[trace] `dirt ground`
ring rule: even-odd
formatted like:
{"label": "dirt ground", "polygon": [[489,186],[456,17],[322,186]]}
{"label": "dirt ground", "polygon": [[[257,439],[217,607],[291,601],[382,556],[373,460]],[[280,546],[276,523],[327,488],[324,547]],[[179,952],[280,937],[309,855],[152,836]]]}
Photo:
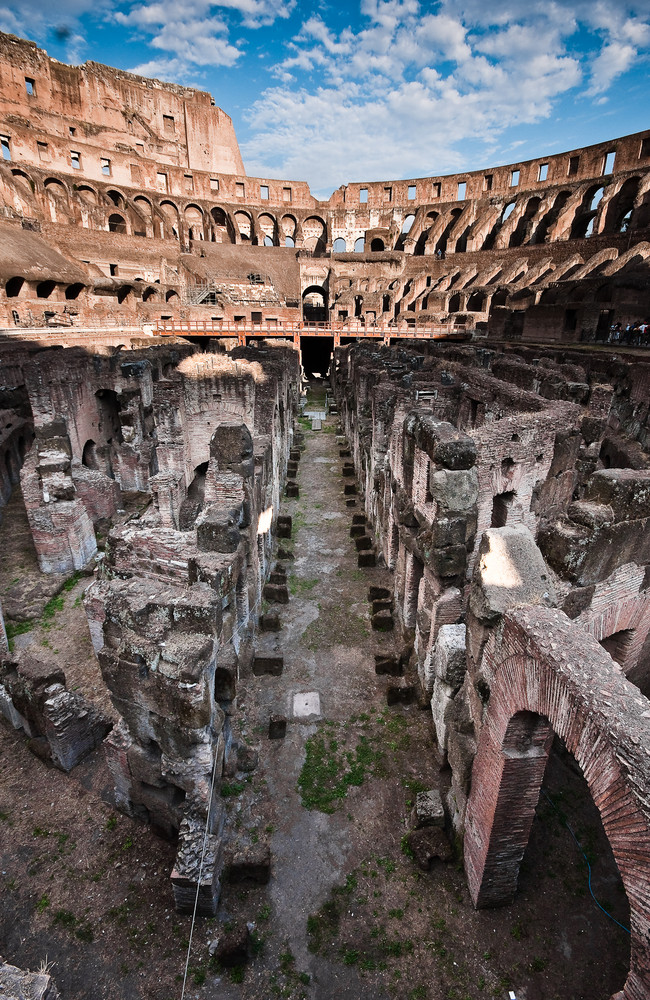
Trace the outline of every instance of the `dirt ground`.
{"label": "dirt ground", "polygon": [[[319,432],[307,431],[299,471],[300,498],[282,503],[294,520],[289,605],[279,607],[283,630],[258,636],[257,650],[283,654],[284,670],[280,677],[242,677],[235,721],[236,739],[260,751],[260,764],[252,774],[232,774],[226,779],[227,835],[235,846],[269,842],[274,869],[269,885],[246,890],[225,883],[217,919],[196,921],[185,997],[227,1000],[269,1000],[273,997],[364,1000],[394,997],[463,1000],[514,995],[520,1000],[605,1000],[623,984],[629,962],[629,936],[598,909],[588,893],[586,865],[563,821],[568,820],[592,862],[594,894],[624,925],[629,918],[626,899],[600,821],[582,777],[560,749],[551,758],[537,815],[513,905],[477,913],[470,904],[461,865],[454,861],[421,873],[402,848],[408,813],[417,791],[446,784],[435,754],[430,713],[412,705],[386,707],[387,679],[374,674],[374,653],[400,651],[400,636],[371,630],[367,593],[370,583],[390,583],[390,574],[382,568],[360,570],[349,530],[354,511],[346,507],[333,418]],[[191,918],[174,914],[169,879],[175,848],[113,809],[111,782],[100,750],[67,776],[30,755],[20,734],[0,724],[0,955],[25,969],[48,961],[64,1000],[111,998],[167,1000],[181,996]],[[15,621],[21,617],[17,589],[23,586],[35,628],[14,638],[59,661],[73,685],[106,708],[108,704],[79,599],[87,578],[62,591],[63,603],[43,624],[41,615],[55,588],[38,573],[23,513],[15,497],[0,526],[0,592]],[[208,944],[239,920],[250,924],[257,954],[246,967],[222,972],[210,959]],[[293,715],[295,694],[319,693],[320,714],[303,719]],[[285,740],[267,740],[268,718],[277,712],[289,719]]]}

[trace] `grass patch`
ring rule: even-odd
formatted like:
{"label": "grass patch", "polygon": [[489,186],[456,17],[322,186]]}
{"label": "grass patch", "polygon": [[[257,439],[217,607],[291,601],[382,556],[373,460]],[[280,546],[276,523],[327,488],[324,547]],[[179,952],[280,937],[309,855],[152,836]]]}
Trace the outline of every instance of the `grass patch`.
{"label": "grass patch", "polygon": [[362,785],[367,776],[374,775],[383,758],[383,753],[375,749],[365,736],[360,736],[355,747],[347,748],[347,734],[339,730],[337,739],[336,730],[329,726],[327,732],[322,730],[307,740],[305,760],[298,781],[298,787],[301,794],[302,805],[309,810],[316,810],[329,814],[334,812],[339,802],[344,799],[350,787]]}
{"label": "grass patch", "polygon": [[305,579],[292,575],[289,580],[289,590],[292,596],[299,596],[311,592],[319,582],[318,578],[309,579]]}
{"label": "grass patch", "polygon": [[356,646],[363,646],[370,635],[367,618],[350,614],[346,606],[337,604],[320,608],[319,617],[309,625],[303,634],[303,641],[310,650],[316,650],[335,645]]}
{"label": "grass patch", "polygon": [[6,633],[10,652],[14,650],[14,638],[19,635],[25,634],[33,630],[34,626],[34,622],[31,620],[26,620],[28,621],[18,622],[6,621],[5,626]]}

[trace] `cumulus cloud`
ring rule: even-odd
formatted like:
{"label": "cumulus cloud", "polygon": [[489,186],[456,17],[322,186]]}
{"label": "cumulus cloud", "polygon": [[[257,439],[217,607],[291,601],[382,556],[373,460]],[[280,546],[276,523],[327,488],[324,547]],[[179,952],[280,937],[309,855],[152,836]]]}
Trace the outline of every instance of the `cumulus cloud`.
{"label": "cumulus cloud", "polygon": [[322,194],[342,179],[369,180],[403,176],[404,164],[409,163],[410,176],[463,169],[465,143],[483,142],[486,150],[493,150],[495,137],[510,128],[534,123],[550,116],[558,100],[569,94],[602,95],[650,46],[650,0],[613,4],[590,0],[510,0],[442,0],[433,14],[415,0],[360,0],[361,22],[359,28],[335,32],[325,15],[311,15],[287,45],[287,56],[274,68],[279,84],[266,90],[248,114],[253,138],[241,147],[250,172],[283,176],[309,176]]}

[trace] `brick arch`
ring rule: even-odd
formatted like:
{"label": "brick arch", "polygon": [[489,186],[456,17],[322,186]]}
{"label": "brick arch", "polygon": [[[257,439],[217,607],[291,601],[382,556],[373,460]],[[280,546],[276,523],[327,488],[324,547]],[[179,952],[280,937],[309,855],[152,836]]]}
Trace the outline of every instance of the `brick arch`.
{"label": "brick arch", "polygon": [[486,674],[491,675],[491,694],[474,761],[465,828],[465,867],[472,900],[478,908],[508,903],[515,894],[519,868],[528,840],[553,731],[560,736],[580,766],[599,812],[627,893],[631,920],[631,967],[624,987],[616,1000],[642,1000],[650,995],[650,871],[647,861],[650,851],[650,806],[643,800],[650,781],[650,763],[645,749],[650,739],[650,721],[643,716],[650,706],[603,650],[562,612],[529,606],[506,613],[502,643],[486,657]]}

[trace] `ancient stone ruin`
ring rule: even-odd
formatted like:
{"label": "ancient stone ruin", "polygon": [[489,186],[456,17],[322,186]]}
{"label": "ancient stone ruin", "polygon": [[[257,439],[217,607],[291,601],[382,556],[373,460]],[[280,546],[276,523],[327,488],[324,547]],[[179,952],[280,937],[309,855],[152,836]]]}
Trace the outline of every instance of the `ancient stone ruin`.
{"label": "ancient stone ruin", "polygon": [[[650,131],[535,160],[460,175],[344,185],[325,202],[313,198],[306,182],[247,177],[230,118],[204,93],[133,76],[98,64],[66,67],[29,42],[1,34],[0,293],[0,503],[8,536],[23,511],[35,562],[29,615],[16,595],[25,564],[4,585],[5,621],[0,616],[0,709],[16,753],[34,752],[45,775],[51,764],[102,802],[89,774],[105,760],[112,808],[173,844],[168,905],[183,914],[222,919],[224,885],[267,887],[300,844],[274,837],[273,823],[244,838],[247,783],[259,768],[270,799],[288,771],[287,744],[298,759],[338,697],[364,714],[376,691],[404,720],[428,719],[427,766],[437,768],[437,786],[418,789],[403,820],[407,848],[424,871],[460,852],[471,902],[480,911],[513,903],[550,755],[560,749],[584,774],[629,903],[630,962],[614,996],[631,1000],[650,996],[650,355]],[[75,587],[86,616],[93,683],[80,689],[72,661],[63,668],[50,631],[37,647],[27,636],[41,614],[45,630]],[[50,976],[1,965],[2,995],[56,997]],[[225,969],[250,958],[252,929],[228,925],[212,952]],[[336,504],[309,489],[313,469],[337,479]],[[348,575],[336,530],[343,518],[355,577]],[[327,600],[340,589],[346,614],[326,620]],[[307,439],[327,443],[308,455],[310,474],[302,471]],[[332,676],[317,657],[334,645]],[[345,648],[365,648],[365,659],[345,661]],[[352,583],[369,593],[359,614]]]}

